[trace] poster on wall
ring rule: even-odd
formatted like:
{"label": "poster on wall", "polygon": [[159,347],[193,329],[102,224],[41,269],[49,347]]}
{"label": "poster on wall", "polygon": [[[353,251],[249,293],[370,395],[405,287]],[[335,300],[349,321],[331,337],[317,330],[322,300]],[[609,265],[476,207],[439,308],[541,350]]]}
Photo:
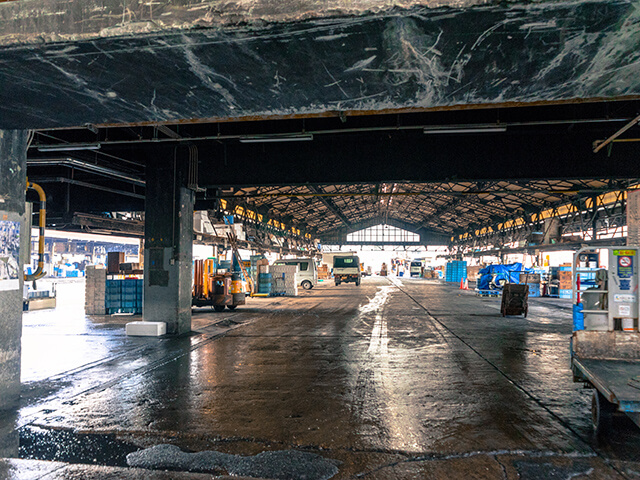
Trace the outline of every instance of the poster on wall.
{"label": "poster on wall", "polygon": [[19,276],[22,272],[20,266],[20,222],[8,221],[0,221],[0,291],[15,290],[19,290]]}

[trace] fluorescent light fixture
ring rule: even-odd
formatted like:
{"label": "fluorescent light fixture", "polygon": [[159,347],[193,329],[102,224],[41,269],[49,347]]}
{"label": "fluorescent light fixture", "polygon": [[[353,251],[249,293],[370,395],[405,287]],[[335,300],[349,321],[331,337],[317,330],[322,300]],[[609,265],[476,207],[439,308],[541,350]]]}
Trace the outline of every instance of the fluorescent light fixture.
{"label": "fluorescent light fixture", "polygon": [[280,142],[303,141],[309,141],[313,140],[313,135],[309,133],[305,133],[301,134],[264,135],[248,136],[244,136],[239,138],[240,143],[267,143]]}
{"label": "fluorescent light fixture", "polygon": [[471,134],[480,133],[498,133],[507,131],[507,125],[478,125],[476,126],[463,126],[457,127],[453,126],[433,127],[426,127],[422,130],[424,134],[458,134],[473,133]]}
{"label": "fluorescent light fixture", "polygon": [[87,150],[97,150],[101,148],[101,144],[97,143],[87,144],[73,144],[61,144],[43,145],[37,147],[39,151],[44,152],[70,151]]}

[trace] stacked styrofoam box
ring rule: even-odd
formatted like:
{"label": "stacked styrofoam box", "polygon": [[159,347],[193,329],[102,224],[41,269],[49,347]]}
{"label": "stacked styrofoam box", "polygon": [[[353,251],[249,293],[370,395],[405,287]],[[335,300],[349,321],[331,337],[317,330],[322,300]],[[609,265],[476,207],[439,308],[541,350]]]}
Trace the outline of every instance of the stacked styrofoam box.
{"label": "stacked styrofoam box", "polygon": [[292,273],[286,273],[285,280],[285,296],[298,296],[297,268],[296,266],[295,269]]}
{"label": "stacked styrofoam box", "polygon": [[272,276],[272,294],[277,295],[298,296],[297,273],[298,266],[294,265],[273,265],[268,268]]}
{"label": "stacked styrofoam box", "polygon": [[246,232],[245,232],[242,224],[236,223],[233,226],[233,228],[234,232],[238,240],[245,241],[246,241]]}
{"label": "stacked styrofoam box", "polygon": [[107,270],[102,266],[98,266],[88,265],[86,269],[85,296],[85,313],[88,315],[105,315],[105,295]]}
{"label": "stacked styrofoam box", "polygon": [[194,229],[196,232],[208,234],[213,234],[213,228],[210,220],[206,211],[194,211]]}

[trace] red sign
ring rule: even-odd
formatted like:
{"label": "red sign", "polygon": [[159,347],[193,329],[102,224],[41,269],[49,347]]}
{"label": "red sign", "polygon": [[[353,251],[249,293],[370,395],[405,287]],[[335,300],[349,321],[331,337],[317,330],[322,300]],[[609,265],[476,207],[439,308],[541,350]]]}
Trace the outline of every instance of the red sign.
{"label": "red sign", "polygon": [[627,256],[621,256],[623,257],[619,257],[619,265],[622,267],[627,267],[631,266],[632,262],[631,258]]}

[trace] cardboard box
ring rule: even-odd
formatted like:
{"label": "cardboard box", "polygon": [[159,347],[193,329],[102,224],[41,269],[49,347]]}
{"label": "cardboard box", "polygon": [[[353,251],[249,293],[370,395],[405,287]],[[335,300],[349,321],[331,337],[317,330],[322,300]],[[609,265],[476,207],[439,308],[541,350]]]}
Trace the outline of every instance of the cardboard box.
{"label": "cardboard box", "polygon": [[541,279],[541,278],[540,274],[526,273],[520,273],[519,278],[519,282],[520,284],[524,284],[526,283],[531,284],[540,283]]}
{"label": "cardboard box", "polygon": [[120,264],[125,262],[125,252],[107,252],[107,273],[115,274],[119,273],[120,269]]}

